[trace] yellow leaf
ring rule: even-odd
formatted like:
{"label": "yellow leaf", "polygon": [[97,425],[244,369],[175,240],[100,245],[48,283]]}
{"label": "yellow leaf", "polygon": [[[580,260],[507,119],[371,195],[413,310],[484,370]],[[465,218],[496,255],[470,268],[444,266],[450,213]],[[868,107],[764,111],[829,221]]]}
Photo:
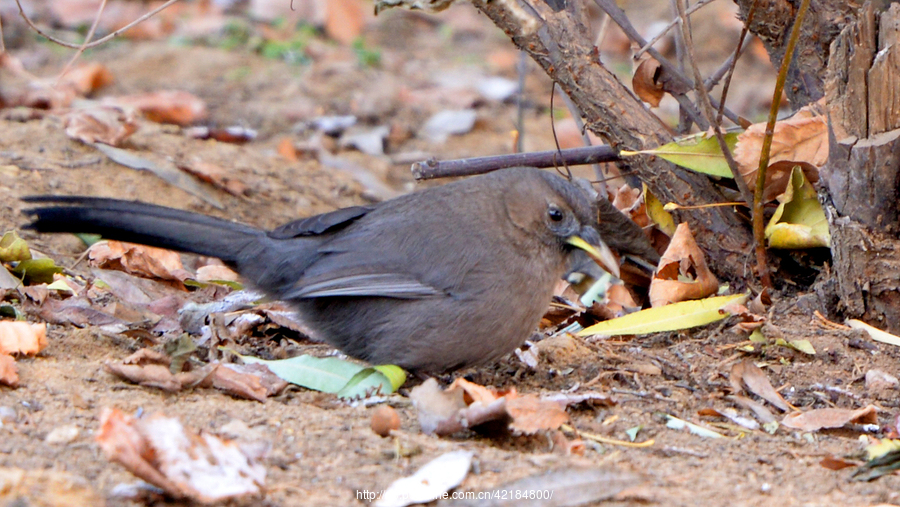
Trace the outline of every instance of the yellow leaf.
{"label": "yellow leaf", "polygon": [[614,319],[598,323],[579,332],[578,336],[602,335],[609,336],[643,334],[684,329],[705,325],[725,318],[729,315],[725,309],[728,304],[743,304],[750,297],[744,293],[734,295],[713,297],[701,300],[687,301],[668,305],[663,307],[647,309]]}

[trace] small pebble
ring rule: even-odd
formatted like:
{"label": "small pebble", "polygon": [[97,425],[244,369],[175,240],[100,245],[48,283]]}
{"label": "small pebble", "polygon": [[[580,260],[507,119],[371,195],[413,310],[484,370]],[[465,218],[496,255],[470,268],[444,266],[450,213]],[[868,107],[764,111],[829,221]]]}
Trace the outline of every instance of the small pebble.
{"label": "small pebble", "polygon": [[395,430],[400,428],[400,419],[398,413],[392,407],[385,405],[381,405],[374,409],[371,421],[371,427],[373,431],[381,437],[385,437],[389,436],[391,430]]}

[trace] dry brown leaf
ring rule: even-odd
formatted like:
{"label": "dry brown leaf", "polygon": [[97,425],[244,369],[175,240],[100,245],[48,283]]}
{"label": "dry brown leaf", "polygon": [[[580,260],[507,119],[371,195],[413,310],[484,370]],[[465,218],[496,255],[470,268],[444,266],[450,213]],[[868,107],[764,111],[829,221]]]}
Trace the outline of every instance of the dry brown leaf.
{"label": "dry brown leaf", "polygon": [[19,379],[15,360],[11,355],[4,353],[0,353],[0,384],[7,385],[15,388],[18,384]]}
{"label": "dry brown leaf", "polygon": [[788,411],[793,408],[774,388],[769,381],[765,374],[752,360],[748,358],[734,365],[731,370],[730,379],[732,388],[736,394],[742,392],[744,385],[750,391],[766,400],[783,411]]}
{"label": "dry brown leaf", "polygon": [[179,254],[173,251],[141,245],[110,240],[96,243],[89,248],[89,258],[92,265],[106,269],[118,269],[135,275],[166,280],[182,281],[193,276],[183,268]]}
{"label": "dry brown leaf", "polygon": [[61,81],[70,84],[80,95],[85,96],[97,90],[113,83],[114,79],[112,72],[103,64],[96,62],[92,62],[70,69],[66,74],[62,76]]}
{"label": "dry brown leaf", "polygon": [[197,268],[196,273],[196,280],[201,282],[222,281],[238,282],[241,278],[237,273],[226,266],[220,265],[208,265]]}
{"label": "dry brown leaf", "polygon": [[99,142],[110,145],[116,146],[135,132],[138,127],[132,110],[126,110],[117,106],[105,105],[99,105],[92,107],[73,110],[64,117],[65,132],[71,138],[87,143]]}
{"label": "dry brown leaf", "polygon": [[[811,165],[816,175],[812,177],[817,180],[817,169],[825,164],[828,158],[828,145],[827,118],[823,115],[815,113],[812,105],[804,108],[790,118],[776,122],[769,161],[770,166],[779,162],[804,163]],[[766,123],[754,124],[738,136],[734,157],[744,178],[751,187],[755,186],[760,154],[765,133]],[[767,194],[772,193],[777,194],[783,192],[783,185],[781,192],[769,191],[769,186],[776,186],[775,180],[786,178],[778,175],[769,176],[769,172],[779,172],[778,165],[774,171],[771,167],[767,169],[767,180],[766,184]],[[786,177],[790,179],[790,167]]]}
{"label": "dry brown leaf", "polygon": [[289,138],[285,136],[278,144],[276,151],[280,155],[290,162],[298,162],[299,158],[297,154],[297,151],[293,144],[293,141]]}
{"label": "dry brown leaf", "polygon": [[110,98],[108,102],[126,107],[131,107],[141,112],[147,119],[159,123],[169,123],[184,126],[206,119],[208,112],[205,102],[198,97],[188,92],[177,90],[160,91]]}
{"label": "dry brown leaf", "polygon": [[142,386],[157,388],[169,392],[179,392],[182,388],[181,381],[174,376],[170,371],[168,365],[158,364],[126,364],[109,362],[103,365],[105,370],[121,378]]}
{"label": "dry brown leaf", "polygon": [[33,324],[19,321],[0,321],[0,354],[12,354],[35,355],[48,346],[45,323],[37,323]]}
{"label": "dry brown leaf", "polygon": [[859,463],[856,463],[845,460],[843,458],[839,458],[831,456],[826,456],[821,460],[819,464],[823,467],[827,469],[837,471],[846,468],[859,466]]}
{"label": "dry brown leaf", "polygon": [[757,418],[765,424],[777,421],[773,413],[763,404],[746,397],[738,395],[733,395],[725,398],[732,401],[738,405],[751,410]]}
{"label": "dry brown leaf", "polygon": [[532,434],[544,430],[553,430],[557,429],[568,420],[568,413],[557,402],[541,400],[537,395],[527,394],[507,400],[506,405],[506,412],[511,418],[510,429],[517,433]]}
{"label": "dry brown leaf", "polygon": [[508,391],[498,391],[466,380],[460,376],[448,387],[447,391],[451,391],[458,389],[463,391],[466,404],[479,403],[486,405],[491,403],[501,397],[509,395],[515,396],[515,388],[512,388]]}
{"label": "dry brown leaf", "polygon": [[275,375],[263,364],[246,364],[242,365],[232,364],[220,364],[215,370],[211,377],[213,387],[224,391],[235,396],[262,402],[268,397],[277,394],[289,384]]}
{"label": "dry brown leaf", "polygon": [[359,0],[329,0],[326,4],[326,16],[324,28],[327,35],[341,44],[349,45],[361,35],[366,22],[366,15],[373,9]]}
{"label": "dry brown leaf", "polygon": [[100,427],[96,438],[99,446],[110,460],[121,464],[134,475],[162,489],[176,498],[188,498],[201,503],[215,503],[231,498],[261,494],[265,481],[265,468],[243,453],[235,443],[220,439],[208,433],[199,434],[185,429],[178,420],[158,413],[147,418],[137,419],[116,409],[104,408],[100,418]]}
{"label": "dry brown leaf", "polygon": [[781,422],[783,426],[808,432],[815,431],[825,428],[838,428],[850,423],[863,424],[877,424],[877,408],[872,405],[856,410],[834,408],[816,409],[805,412],[796,412],[787,414]]}
{"label": "dry brown leaf", "polygon": [[651,57],[647,53],[643,53],[635,71],[632,81],[632,86],[634,91],[642,101],[646,102],[652,107],[658,107],[665,94],[662,83],[659,79],[661,75],[662,69],[658,61]]}
{"label": "dry brown leaf", "polygon": [[179,168],[218,188],[236,196],[243,196],[247,194],[248,188],[246,184],[228,173],[224,168],[218,165],[200,160],[195,158],[183,164],[179,164]]}
{"label": "dry brown leaf", "polygon": [[718,289],[718,281],[707,266],[704,255],[695,241],[686,223],[680,223],[669,245],[662,257],[657,271],[654,275],[649,288],[649,298],[652,307],[660,307],[675,302],[698,299],[715,294]]}
{"label": "dry brown leaf", "polygon": [[609,303],[619,305],[620,308],[634,308],[638,306],[631,293],[624,285],[611,285],[607,291],[607,296]]}
{"label": "dry brown leaf", "polygon": [[555,454],[560,454],[564,456],[577,455],[582,456],[586,448],[584,441],[577,437],[571,440],[568,439],[562,431],[554,431],[551,436],[551,440],[553,445],[552,450]]}

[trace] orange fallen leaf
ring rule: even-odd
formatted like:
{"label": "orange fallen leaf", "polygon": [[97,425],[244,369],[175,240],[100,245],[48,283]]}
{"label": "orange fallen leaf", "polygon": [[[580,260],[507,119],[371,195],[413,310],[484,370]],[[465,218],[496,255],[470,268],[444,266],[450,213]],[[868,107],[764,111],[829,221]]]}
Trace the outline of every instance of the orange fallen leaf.
{"label": "orange fallen leaf", "polygon": [[192,124],[205,119],[208,114],[205,102],[198,97],[186,91],[174,90],[159,91],[111,98],[107,101],[111,103],[137,109],[149,120],[159,123],[169,123],[184,126]]}
{"label": "orange fallen leaf", "polygon": [[4,353],[0,353],[0,383],[8,386],[17,387],[19,379],[15,360],[11,355]]}
{"label": "orange fallen leaf", "polygon": [[781,422],[783,426],[808,432],[826,428],[839,428],[849,423],[866,424],[877,424],[877,408],[872,405],[856,410],[834,408],[816,409],[805,412],[796,412],[787,414]]}
{"label": "orange fallen leaf", "polygon": [[557,429],[569,419],[568,414],[560,404],[552,401],[541,400],[536,394],[528,394],[507,400],[506,411],[512,419],[509,428],[518,433],[533,434],[539,431]]}
{"label": "orange fallen leaf", "polygon": [[116,269],[140,276],[168,280],[183,281],[191,276],[183,267],[179,254],[174,251],[110,240],[96,243],[89,250],[89,258],[92,265],[108,269]]}
{"label": "orange fallen leaf", "polygon": [[680,223],[677,229],[660,261],[658,270],[654,275],[649,288],[649,298],[652,307],[660,307],[671,303],[702,298],[715,294],[718,289],[718,281],[707,266],[704,255],[695,241],[686,223]]}
{"label": "orange fallen leaf", "polygon": [[279,142],[276,150],[278,154],[282,156],[290,162],[295,162],[299,161],[299,157],[291,139],[286,137]]}
{"label": "orange fallen leaf", "polygon": [[35,355],[48,346],[48,342],[46,334],[46,324],[42,323],[37,323],[33,324],[19,321],[0,321],[0,354],[12,354]]}
{"label": "orange fallen leaf", "polygon": [[112,83],[114,79],[112,72],[103,64],[96,62],[91,62],[71,69],[62,76],[61,81],[71,85],[80,95],[85,96]]}
{"label": "orange fallen leaf", "polygon": [[341,44],[348,45],[360,36],[365,25],[367,12],[371,11],[371,7],[367,7],[358,0],[330,0],[325,5],[326,13],[324,29],[327,35]]}

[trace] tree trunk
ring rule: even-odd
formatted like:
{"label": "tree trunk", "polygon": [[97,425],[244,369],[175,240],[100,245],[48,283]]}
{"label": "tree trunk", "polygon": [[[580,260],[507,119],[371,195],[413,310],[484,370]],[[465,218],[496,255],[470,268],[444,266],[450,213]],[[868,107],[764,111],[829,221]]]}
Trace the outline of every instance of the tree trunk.
{"label": "tree trunk", "polygon": [[[516,46],[528,53],[569,96],[578,107],[588,127],[618,149],[638,150],[656,147],[672,140],[672,134],[649,109],[603,65],[588,33],[583,13],[569,7],[556,12],[543,1],[529,2],[534,10],[524,8],[514,0],[474,0],[473,4],[511,37]],[[688,222],[700,246],[707,253],[711,266],[717,275],[738,285],[745,284],[752,243],[749,228],[727,206],[675,212],[676,220]],[[727,201],[706,176],[679,168],[657,157],[641,156],[633,159],[627,167],[643,180],[658,198],[682,204],[704,204]],[[580,5],[577,1],[566,5]]]}
{"label": "tree trunk", "polygon": [[898,198],[900,194],[900,47],[900,5],[894,4],[886,11],[879,13],[869,2],[861,10],[857,22],[846,27],[832,44],[825,89],[830,121],[829,163],[821,170],[822,180],[833,207],[828,210],[839,310],[852,317],[859,317],[894,333],[900,332],[900,254]]}

